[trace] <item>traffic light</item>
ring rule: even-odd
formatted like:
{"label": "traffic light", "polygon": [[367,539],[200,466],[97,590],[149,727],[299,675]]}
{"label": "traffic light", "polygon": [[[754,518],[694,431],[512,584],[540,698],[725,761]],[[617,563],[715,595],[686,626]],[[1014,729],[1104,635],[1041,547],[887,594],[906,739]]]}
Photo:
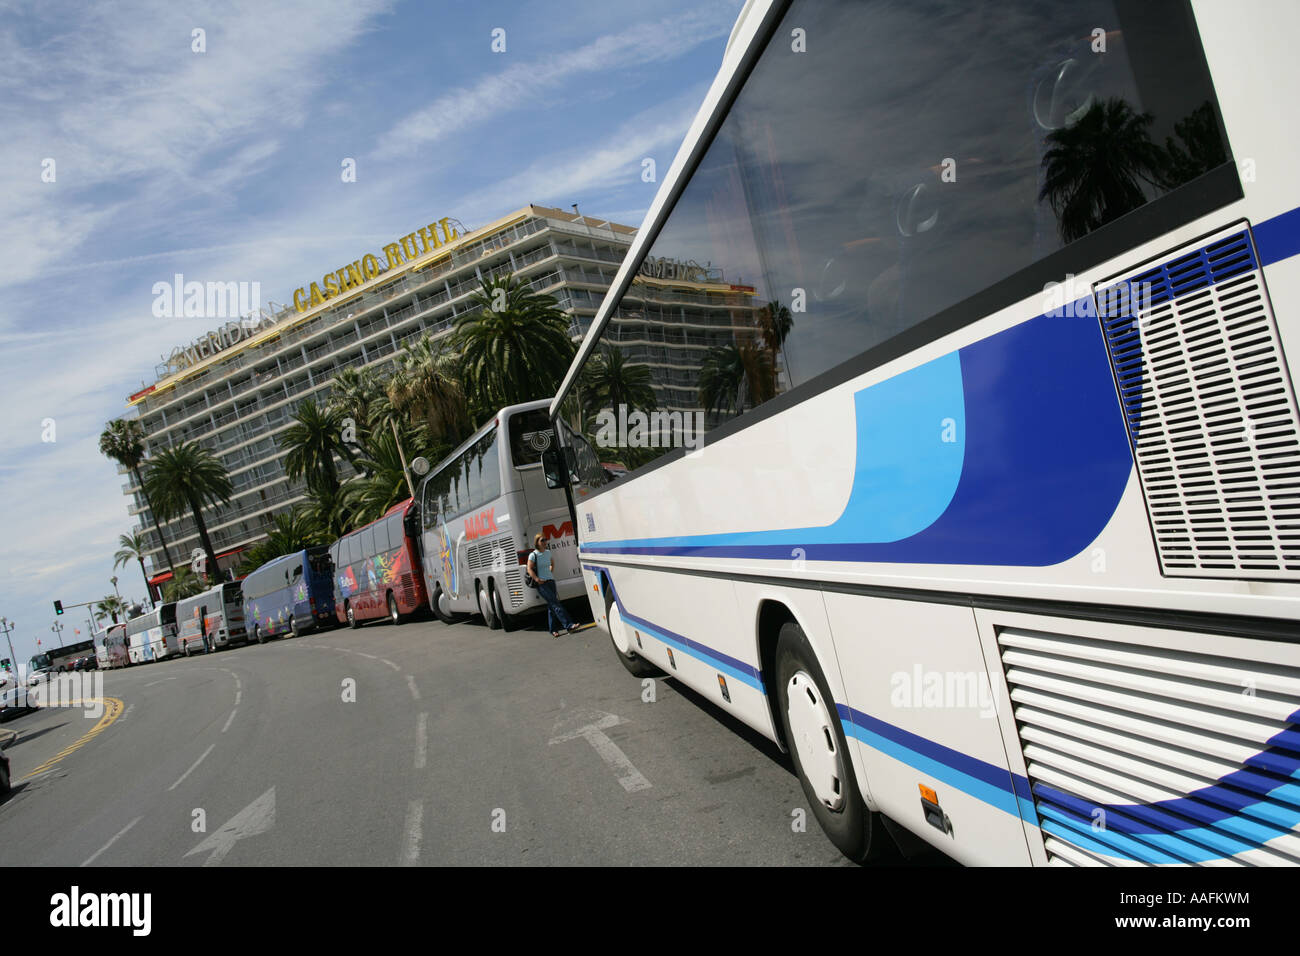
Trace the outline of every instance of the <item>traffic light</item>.
{"label": "traffic light", "polygon": [[11,668],[11,663],[9,659],[5,658],[6,659],[0,659],[0,668],[8,672]]}
{"label": "traffic light", "polygon": [[54,608],[56,615],[62,615],[64,612],[61,600],[54,600]]}

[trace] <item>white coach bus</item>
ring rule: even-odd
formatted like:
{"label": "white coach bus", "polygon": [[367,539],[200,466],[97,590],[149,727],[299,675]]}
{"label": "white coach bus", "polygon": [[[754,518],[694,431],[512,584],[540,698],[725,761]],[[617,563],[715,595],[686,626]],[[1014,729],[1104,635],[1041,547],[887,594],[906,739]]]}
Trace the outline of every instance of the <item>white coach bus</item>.
{"label": "white coach bus", "polygon": [[125,632],[129,663],[140,664],[169,658],[180,654],[182,649],[178,636],[176,620],[176,603],[161,604],[153,610],[126,622]]}
{"label": "white coach bus", "polygon": [[[1300,76],[1292,67],[1300,6],[1263,0],[1088,0],[981,4],[958,0],[751,0],[734,29],[723,64],[551,408],[564,455],[547,469],[569,488],[588,599],[632,673],[668,672],[789,751],[809,802],[832,841],[855,860],[887,847],[885,820],[969,864],[1300,864],[1300,425],[1285,353],[1300,357],[1300,178],[1294,173]],[[704,422],[704,447],[655,448],[625,476],[611,482],[589,400],[579,396],[586,364],[612,347],[651,367],[657,410]]]}
{"label": "white coach bus", "polygon": [[537,591],[525,585],[526,564],[535,534],[546,534],[553,554],[552,569],[560,600],[580,598],[583,585],[577,565],[576,544],[565,494],[549,488],[541,467],[542,454],[553,442],[548,399],[505,407],[426,476],[419,492],[424,570],[431,608],[439,619],[449,623],[464,614],[478,614],[491,629],[511,628],[520,615],[547,607]]}

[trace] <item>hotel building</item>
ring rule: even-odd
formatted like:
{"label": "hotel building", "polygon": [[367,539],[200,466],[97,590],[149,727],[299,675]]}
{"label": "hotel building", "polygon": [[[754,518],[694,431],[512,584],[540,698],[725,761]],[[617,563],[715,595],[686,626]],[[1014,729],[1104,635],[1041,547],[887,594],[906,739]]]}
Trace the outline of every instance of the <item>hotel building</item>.
{"label": "hotel building", "polygon": [[[336,374],[347,367],[390,367],[403,347],[425,335],[448,335],[457,317],[475,308],[469,298],[487,276],[513,273],[539,293],[551,294],[569,316],[575,341],[585,334],[635,234],[635,228],[531,204],[472,232],[444,218],[293,292],[294,305],[242,322],[233,322],[175,351],[157,368],[158,380],[128,397],[129,413],[141,420],[148,452],[196,439],[226,466],[236,493],[228,504],[205,509],[205,519],[222,570],[240,563],[239,552],[263,538],[274,517],[305,499],[304,484],[286,479],[277,436],[291,424],[294,409],[306,398],[324,401]],[[704,352],[752,326],[752,301],[705,266],[657,261],[644,267],[645,308],[622,308],[614,318],[619,328],[615,339],[631,361],[650,366],[657,398],[664,409],[697,410],[695,383]],[[155,585],[171,577],[141,491],[120,467],[138,531],[145,536]],[[190,515],[162,524],[173,560],[185,563],[200,544]]]}

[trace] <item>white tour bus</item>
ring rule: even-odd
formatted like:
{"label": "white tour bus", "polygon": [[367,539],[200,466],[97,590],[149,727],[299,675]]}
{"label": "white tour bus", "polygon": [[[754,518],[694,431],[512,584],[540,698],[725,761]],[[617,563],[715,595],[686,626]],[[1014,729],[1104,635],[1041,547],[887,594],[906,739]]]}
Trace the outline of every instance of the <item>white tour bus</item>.
{"label": "white tour bus", "polygon": [[[567,469],[588,599],[624,663],[637,675],[666,671],[790,751],[808,801],[831,840],[853,859],[923,839],[962,863],[1071,865],[1300,864],[1300,423],[1285,354],[1300,352],[1300,178],[1294,172],[1300,75],[1292,66],[1300,6],[1259,0],[1089,0],[979,4],[960,0],[750,0],[733,31],[724,62],[551,408]],[[657,408],[704,421],[704,447],[659,448],[616,482],[597,463],[609,454],[576,389],[587,361],[611,347],[639,362],[651,342]]]}
{"label": "white tour bus", "polygon": [[535,534],[546,533],[553,555],[552,568],[560,600],[578,598],[583,585],[577,566],[574,534],[564,493],[549,488],[540,463],[542,454],[553,442],[547,399],[505,407],[425,477],[419,493],[424,571],[431,609],[439,619],[449,623],[462,614],[479,614],[491,629],[510,628],[518,616],[546,605],[535,589],[525,586],[526,565]]}
{"label": "white tour bus", "polygon": [[166,659],[181,653],[176,624],[176,603],[163,604],[151,611],[130,620],[126,624],[126,637],[129,661],[133,664],[139,664]]}
{"label": "white tour bus", "polygon": [[[240,582],[227,581],[216,585],[197,595],[182,599],[176,607],[177,634],[181,650],[186,656],[204,652],[203,633],[208,633],[212,639],[214,651],[237,643],[246,643],[249,639],[244,623],[243,594]],[[206,607],[206,618],[201,614]]]}

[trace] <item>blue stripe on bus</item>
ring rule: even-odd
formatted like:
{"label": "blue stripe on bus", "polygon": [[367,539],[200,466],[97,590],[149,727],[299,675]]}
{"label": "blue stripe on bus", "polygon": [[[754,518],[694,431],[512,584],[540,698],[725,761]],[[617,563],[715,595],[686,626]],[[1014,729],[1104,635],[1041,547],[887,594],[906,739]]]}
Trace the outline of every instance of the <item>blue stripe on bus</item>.
{"label": "blue stripe on bus", "polygon": [[[1067,318],[1044,314],[854,394],[857,454],[851,492],[840,517],[828,526],[586,542],[583,551],[594,554],[632,554],[780,560],[796,557],[820,561],[1032,566],[1054,565],[1080,554],[1108,524],[1133,471],[1132,453],[1101,326],[1093,317],[1090,296],[1065,309]],[[1260,264],[1267,265],[1300,253],[1300,208],[1252,227]],[[914,454],[923,448],[932,473],[922,479],[889,447],[881,447],[883,437]],[[952,419],[959,441],[940,442],[944,419]],[[936,504],[944,500],[955,467],[960,469],[957,483],[940,514]],[[896,417],[897,430],[881,424],[881,409]],[[1229,276],[1210,274],[1210,282]]]}
{"label": "blue stripe on bus", "polygon": [[583,564],[583,569],[603,574],[605,585],[609,588],[624,621],[689,655],[703,661],[764,694],[765,690],[759,669],[727,654],[654,623],[629,611],[622,601],[612,582],[612,576],[607,567]]}

